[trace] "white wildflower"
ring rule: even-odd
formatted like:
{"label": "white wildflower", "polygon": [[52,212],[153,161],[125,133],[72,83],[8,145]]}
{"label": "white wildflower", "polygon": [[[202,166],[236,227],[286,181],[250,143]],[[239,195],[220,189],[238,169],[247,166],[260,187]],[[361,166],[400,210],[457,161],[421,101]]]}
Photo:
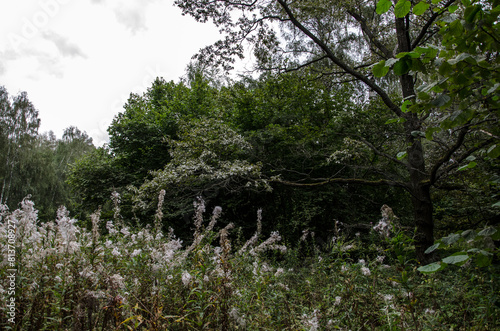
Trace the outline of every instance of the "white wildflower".
{"label": "white wildflower", "polygon": [[361,272],[364,274],[362,275],[369,276],[371,275],[370,269],[366,267],[362,266],[364,267],[361,267]]}
{"label": "white wildflower", "polygon": [[311,315],[310,317],[304,314],[303,317],[304,322],[304,326],[308,327],[308,330],[310,331],[314,331],[319,330],[318,310],[314,310]]}
{"label": "white wildflower", "polygon": [[235,307],[233,307],[229,313],[229,316],[240,326],[244,328],[246,324],[244,317],[246,315],[241,316],[239,313],[237,308]]}
{"label": "white wildflower", "polygon": [[387,295],[383,295],[384,301],[389,301],[393,300],[394,296],[393,298],[393,295],[389,294],[385,294]]}
{"label": "white wildflower", "polygon": [[124,282],[124,278],[121,275],[117,274],[113,274],[109,279],[110,282],[113,287],[119,288],[123,289],[125,286]]}
{"label": "white wildflower", "polygon": [[186,288],[189,284],[192,278],[192,276],[188,273],[190,272],[184,271],[182,275],[182,281],[185,287],[186,285]]}
{"label": "white wildflower", "polygon": [[112,252],[112,255],[115,256],[121,256],[121,254],[118,248],[116,247],[115,246]]}
{"label": "white wildflower", "polygon": [[128,227],[125,227],[121,229],[120,232],[126,237],[130,235],[130,233]]}
{"label": "white wildflower", "polygon": [[142,253],[142,249],[136,249],[131,253],[131,257],[134,257]]}
{"label": "white wildflower", "polygon": [[334,305],[336,306],[340,305],[341,301],[342,298],[340,296],[336,296],[335,299]]}

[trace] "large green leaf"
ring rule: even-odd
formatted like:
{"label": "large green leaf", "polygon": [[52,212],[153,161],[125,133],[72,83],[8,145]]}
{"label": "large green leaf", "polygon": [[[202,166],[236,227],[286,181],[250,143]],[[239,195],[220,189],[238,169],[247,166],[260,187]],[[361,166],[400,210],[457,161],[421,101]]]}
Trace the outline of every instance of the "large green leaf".
{"label": "large green leaf", "polygon": [[450,234],[450,235],[441,239],[442,242],[447,245],[450,245],[454,243],[460,239],[460,235],[458,234]]}
{"label": "large green leaf", "polygon": [[372,71],[375,77],[379,77],[379,78],[384,76],[388,73],[389,69],[388,65],[387,67],[385,62],[384,60],[374,65]]}
{"label": "large green leaf", "polygon": [[500,155],[500,145],[493,145],[488,149],[487,153],[490,158],[498,158]]}
{"label": "large green leaf", "polygon": [[419,3],[414,6],[412,11],[413,13],[413,14],[418,16],[423,14],[428,9],[430,5],[424,1],[420,1]]}
{"label": "large green leaf", "polygon": [[447,266],[445,263],[441,263],[437,262],[436,263],[432,263],[424,266],[419,267],[417,270],[423,273],[428,274],[436,272],[443,269]]}
{"label": "large green leaf", "polygon": [[395,74],[398,75],[403,75],[409,72],[411,64],[411,61],[407,61],[409,60],[405,57],[403,58],[402,58],[394,64],[394,68],[393,69]]}
{"label": "large green leaf", "polygon": [[433,245],[428,248],[427,249],[427,250],[423,253],[428,254],[432,252],[440,246],[440,243],[437,243]]}
{"label": "large green leaf", "polygon": [[447,264],[452,264],[461,265],[465,263],[469,258],[470,260],[470,256],[465,253],[460,252],[442,259],[442,263],[443,262]]}
{"label": "large green leaf", "polygon": [[496,233],[497,231],[497,229],[493,227],[487,227],[478,233],[479,236],[490,236]]}
{"label": "large green leaf", "polygon": [[405,17],[410,11],[411,9],[411,2],[407,0],[399,0],[396,4],[394,12],[395,12],[396,17],[401,18]]}
{"label": "large green leaf", "polygon": [[379,0],[376,7],[376,13],[380,15],[381,14],[385,13],[391,8],[392,4],[393,3],[389,0]]}

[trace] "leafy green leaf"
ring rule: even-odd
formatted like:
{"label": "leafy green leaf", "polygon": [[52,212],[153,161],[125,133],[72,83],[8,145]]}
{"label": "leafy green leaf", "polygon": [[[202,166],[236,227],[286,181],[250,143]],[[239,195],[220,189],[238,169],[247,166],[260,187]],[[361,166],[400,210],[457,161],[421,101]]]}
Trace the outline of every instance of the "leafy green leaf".
{"label": "leafy green leaf", "polygon": [[450,234],[450,235],[441,239],[442,242],[447,245],[450,245],[454,243],[460,239],[460,235],[458,234]]}
{"label": "leafy green leaf", "polygon": [[470,57],[471,57],[471,55],[466,53],[461,53],[456,57],[447,61],[449,64],[454,65]]}
{"label": "leafy green leaf", "polygon": [[443,93],[442,93],[432,101],[432,104],[436,107],[441,107],[443,106],[451,100],[451,98],[447,95]]}
{"label": "leafy green leaf", "polygon": [[399,0],[396,4],[394,12],[395,12],[396,17],[401,18],[405,17],[410,11],[411,9],[411,2],[407,0]]}
{"label": "leafy green leaf", "polygon": [[393,69],[395,74],[400,76],[405,74],[409,72],[411,62],[408,61],[406,57],[402,58],[394,64],[394,68]]}
{"label": "leafy green leaf", "polygon": [[414,6],[412,11],[414,15],[420,16],[421,15],[428,9],[430,5],[424,1],[420,1],[419,3]]}
{"label": "leafy green leaf", "polygon": [[477,234],[476,233],[474,230],[470,229],[469,230],[463,231],[461,235],[466,241],[471,240],[475,238]]}
{"label": "leafy green leaf", "polygon": [[496,233],[497,231],[497,229],[493,227],[487,227],[478,233],[478,236],[490,236]]}
{"label": "leafy green leaf", "polygon": [[391,7],[392,6],[392,2],[389,0],[379,0],[376,7],[376,13],[380,15],[387,12]]}
{"label": "leafy green leaf", "polygon": [[447,264],[455,264],[460,265],[466,262],[466,261],[471,257],[465,253],[461,252],[459,252],[447,257],[442,259],[442,263],[443,262]]}
{"label": "leafy green leaf", "polygon": [[397,155],[397,159],[400,160],[401,160],[407,156],[407,152],[399,152]]}
{"label": "leafy green leaf", "polygon": [[477,163],[473,161],[474,162],[471,162],[458,168],[458,169],[456,170],[461,171],[468,169],[473,168],[477,165]]}
{"label": "leafy green leaf", "polygon": [[388,65],[387,67],[384,60],[382,60],[382,61],[373,66],[372,71],[375,77],[379,77],[377,78],[383,77],[388,73],[389,69]]}
{"label": "leafy green leaf", "polygon": [[421,272],[421,273],[428,274],[436,272],[443,269],[447,266],[445,263],[441,263],[437,262],[436,263],[432,263],[424,266],[419,267],[417,270]]}
{"label": "leafy green leaf", "polygon": [[402,105],[401,108],[402,112],[406,113],[407,112],[409,111],[409,106],[413,105],[411,100],[405,100]]}
{"label": "leafy green leaf", "polygon": [[428,254],[432,252],[437,249],[440,245],[440,243],[439,242],[435,244],[426,249],[427,250],[423,253]]}
{"label": "leafy green leaf", "polygon": [[495,144],[488,149],[487,153],[490,158],[498,158],[500,155],[500,146],[498,146]]}
{"label": "leafy green leaf", "polygon": [[403,118],[393,118],[395,119],[390,119],[385,122],[385,124],[400,123],[404,123],[406,120]]}

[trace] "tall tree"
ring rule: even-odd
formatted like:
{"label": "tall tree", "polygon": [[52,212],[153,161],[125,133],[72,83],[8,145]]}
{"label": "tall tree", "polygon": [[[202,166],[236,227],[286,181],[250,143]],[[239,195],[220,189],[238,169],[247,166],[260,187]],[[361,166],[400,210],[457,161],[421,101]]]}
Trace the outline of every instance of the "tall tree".
{"label": "tall tree", "polygon": [[375,154],[390,161],[398,170],[395,174],[377,179],[326,177],[321,183],[355,183],[369,185],[393,185],[403,187],[410,195],[413,207],[414,223],[417,229],[416,247],[419,260],[424,261],[428,258],[423,252],[434,242],[433,202],[431,198],[431,188],[444,186],[447,176],[468,163],[467,158],[479,150],[487,148],[492,158],[496,155],[494,141],[499,138],[494,128],[498,126],[498,48],[499,43],[498,20],[499,9],[497,0],[475,1],[421,1],[417,3],[406,0],[353,1],[293,0],[222,0],[218,1],[192,0],[175,0],[176,5],[202,23],[211,20],[225,34],[225,38],[201,51],[197,56],[198,60],[230,69],[236,57],[243,57],[246,42],[254,47],[259,68],[280,72],[298,70],[310,70],[334,83],[346,79],[353,80],[378,97],[394,117],[394,123],[401,126],[403,135],[401,152],[395,155],[389,150],[377,146],[360,134],[357,139]]}
{"label": "tall tree", "polygon": [[[14,185],[21,185],[22,178],[15,172],[20,170],[20,156],[23,149],[30,145],[37,138],[40,121],[38,117],[38,112],[29,100],[26,92],[22,92],[13,98],[9,97],[7,90],[2,86],[0,86],[0,132],[2,139],[7,145],[3,147],[4,151],[0,160],[2,164],[3,170],[1,177],[1,184],[0,203],[7,204],[11,195],[11,190]],[[23,197],[16,196],[12,199],[20,201]]]}

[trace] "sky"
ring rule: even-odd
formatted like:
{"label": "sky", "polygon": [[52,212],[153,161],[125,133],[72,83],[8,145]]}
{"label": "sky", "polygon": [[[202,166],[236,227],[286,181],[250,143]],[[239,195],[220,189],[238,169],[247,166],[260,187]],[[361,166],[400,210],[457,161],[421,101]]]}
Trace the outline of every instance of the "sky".
{"label": "sky", "polygon": [[0,85],[4,85],[12,97],[25,90],[30,100],[38,111],[41,122],[40,133],[52,131],[61,139],[64,128],[75,126],[93,138],[94,144],[100,146],[108,141],[107,128],[117,113],[121,112],[130,92],[143,94],[157,76],[176,81],[185,74],[185,70],[192,56],[202,48],[220,39],[218,29],[209,23],[199,23],[189,16],[182,16],[180,9],[174,6],[171,0],[1,0],[0,20]]}

